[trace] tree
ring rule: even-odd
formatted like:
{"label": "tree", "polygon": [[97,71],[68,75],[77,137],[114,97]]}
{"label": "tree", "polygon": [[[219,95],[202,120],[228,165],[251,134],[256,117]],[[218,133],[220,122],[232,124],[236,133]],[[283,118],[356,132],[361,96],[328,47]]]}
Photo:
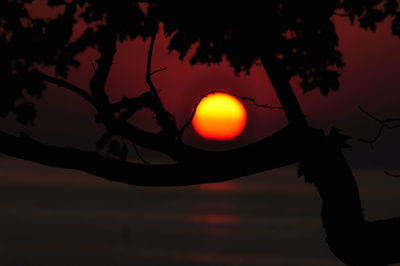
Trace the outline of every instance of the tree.
{"label": "tree", "polygon": [[[63,11],[53,19],[35,18],[31,12],[33,0],[23,1],[4,1],[0,3],[1,16],[0,47],[2,51],[0,74],[4,85],[0,91],[0,116],[5,117],[13,112],[21,123],[34,123],[35,111],[33,103],[26,99],[25,94],[40,98],[47,84],[55,84],[78,95],[97,110],[96,123],[103,125],[104,133],[95,146],[98,151],[108,148],[113,157],[105,156],[98,152],[86,152],[76,148],[52,146],[35,140],[23,132],[18,137],[0,130],[0,151],[5,154],[51,166],[80,170],[109,180],[144,186],[179,186],[223,181],[299,162],[299,173],[319,191],[322,202],[322,221],[327,234],[327,242],[332,252],[343,262],[350,265],[384,265],[400,262],[399,246],[396,242],[400,236],[400,217],[370,223],[364,219],[356,182],[341,152],[348,138],[335,129],[327,136],[320,130],[309,126],[290,84],[291,77],[300,77],[304,91],[318,89],[325,95],[339,88],[339,69],[345,66],[338,48],[338,38],[331,18],[335,15],[346,16],[352,24],[374,31],[377,24],[387,18],[391,18],[393,35],[400,35],[400,12],[397,0],[352,1],[348,0],[310,1],[303,2],[278,0],[265,3],[249,3],[233,2],[228,4],[198,1],[188,3],[157,1],[143,1],[123,0],[111,4],[104,1],[50,0],[46,3]],[[161,26],[170,40],[168,49],[177,51],[183,60],[191,46],[198,45],[190,63],[218,63],[226,58],[236,73],[249,72],[255,63],[261,63],[273,86],[288,120],[288,125],[271,136],[244,147],[220,152],[212,152],[192,147],[184,143],[183,136],[186,125],[178,126],[173,115],[164,106],[152,81],[152,75],[162,70],[153,70],[151,66],[154,42]],[[138,38],[150,38],[146,79],[149,90],[135,98],[126,98],[112,103],[104,89],[115,56],[117,42]],[[71,67],[79,67],[77,56],[90,47],[95,48],[100,54],[89,84],[90,93],[66,80]],[[127,162],[127,147],[112,139],[119,135],[137,145],[169,155],[176,163],[155,165]],[[146,132],[127,120],[144,107],[153,111],[160,131],[155,133]],[[80,36],[73,38],[74,28],[78,22],[84,24],[85,30]],[[49,75],[49,69],[55,72]]]}

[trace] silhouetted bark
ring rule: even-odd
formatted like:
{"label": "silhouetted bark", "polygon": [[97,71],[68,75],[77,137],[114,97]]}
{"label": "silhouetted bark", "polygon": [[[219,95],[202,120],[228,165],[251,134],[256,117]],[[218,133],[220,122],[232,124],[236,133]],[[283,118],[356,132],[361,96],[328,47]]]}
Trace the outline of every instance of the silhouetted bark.
{"label": "silhouetted bark", "polygon": [[290,127],[286,127],[278,132],[260,141],[241,148],[227,151],[214,152],[197,149],[189,147],[185,150],[188,160],[173,164],[157,165],[149,165],[126,162],[103,156],[97,152],[86,152],[72,147],[58,147],[44,144],[34,140],[25,134],[18,137],[0,131],[0,152],[18,158],[35,162],[54,167],[71,169],[75,169],[113,181],[117,181],[133,185],[148,186],[177,186],[219,182],[236,178],[296,163],[301,159],[303,151],[315,135],[320,135],[319,131],[312,130],[301,132]]}
{"label": "silhouetted bark", "polygon": [[[400,262],[400,217],[371,222],[365,220],[357,184],[352,172],[341,152],[342,147],[347,147],[346,141],[348,137],[339,134],[339,130],[333,129],[330,135],[316,134],[313,139],[305,149],[299,167],[299,174],[304,175],[306,181],[313,184],[318,191],[322,201],[321,219],[327,235],[326,241],[334,254],[345,264],[359,266],[365,265],[378,266],[386,265]],[[289,79],[279,61],[272,57],[262,57],[261,61],[268,75],[287,117],[289,123],[297,127],[308,127],[305,117],[289,83]]]}
{"label": "silhouetted bark", "polygon": [[276,94],[282,106],[289,123],[294,126],[307,127],[307,122],[304,114],[302,109],[299,104],[297,99],[290,84],[290,76],[285,72],[281,62],[277,59],[275,55],[268,55],[268,54],[260,57],[261,62],[272,84]]}
{"label": "silhouetted bark", "polygon": [[365,220],[359,194],[357,184],[351,170],[343,156],[341,150],[342,144],[338,135],[333,134],[327,137],[322,137],[316,141],[314,146],[308,150],[299,167],[300,174],[304,174],[306,181],[311,183],[315,186],[319,193],[322,201],[321,217],[327,236],[326,240],[332,252],[344,263],[350,265],[362,265],[381,266],[400,262],[400,218],[398,217],[385,220],[370,222]]}

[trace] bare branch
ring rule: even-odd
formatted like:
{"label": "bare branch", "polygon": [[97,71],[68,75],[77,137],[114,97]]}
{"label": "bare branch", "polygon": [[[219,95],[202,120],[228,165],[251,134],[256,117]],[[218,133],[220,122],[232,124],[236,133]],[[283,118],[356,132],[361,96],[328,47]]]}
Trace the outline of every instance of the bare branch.
{"label": "bare branch", "polygon": [[163,67],[163,68],[158,69],[151,72],[150,75],[151,76],[157,73],[167,70],[167,67]]}
{"label": "bare branch", "polygon": [[289,123],[301,127],[308,127],[308,124],[306,118],[297,98],[290,83],[290,76],[286,70],[284,65],[281,61],[277,59],[275,53],[267,52],[260,57],[260,61],[262,64],[265,71],[268,76],[278,98]]}
{"label": "bare branch", "polygon": [[[368,144],[373,148],[373,144],[378,141],[378,140],[381,136],[384,129],[385,128],[390,129],[399,128],[400,126],[400,118],[397,118],[382,120],[376,117],[364,109],[360,106],[359,107],[360,111],[372,119],[380,124],[380,126],[377,133],[373,138],[368,140],[366,139],[360,139],[360,141],[361,141]],[[394,123],[399,123],[397,124],[392,124]]]}
{"label": "bare branch", "polygon": [[[151,134],[144,131],[127,122],[127,120],[135,114],[139,110],[144,107],[148,106],[149,102],[145,100],[146,99],[146,92],[137,98],[133,98],[128,101],[129,105],[127,109],[122,112],[120,116],[116,119],[114,118],[111,123],[105,122],[108,129],[105,133],[96,143],[96,148],[102,150],[114,135],[124,136],[130,139],[134,144],[134,139],[138,134],[145,135],[149,137]],[[130,126],[130,132],[134,132],[136,133],[128,137],[124,131],[120,130],[120,125],[124,123],[128,123]],[[97,119],[102,119],[98,115]],[[108,126],[112,124],[114,126]]]}
{"label": "bare branch", "polygon": [[[369,144],[372,149],[374,148],[373,144],[378,141],[378,140],[381,136],[384,129],[392,129],[400,127],[400,118],[397,118],[382,120],[376,117],[364,109],[360,106],[359,107],[360,111],[366,115],[373,120],[380,124],[380,126],[377,132],[377,133],[372,139],[368,140],[364,139],[359,140],[363,142]],[[387,171],[384,171],[385,174],[392,177],[400,177],[400,174],[394,174]],[[391,124],[393,123],[399,123],[397,124]]]}
{"label": "bare branch", "polygon": [[152,69],[151,71],[152,65],[152,61],[154,46],[156,38],[157,32],[158,31],[156,28],[153,34],[150,39],[150,41],[147,59],[146,72],[146,81],[148,84],[150,91],[152,91],[155,93],[157,93],[157,91],[153,83],[151,78],[152,74]]}
{"label": "bare branch", "polygon": [[58,147],[43,144],[31,138],[27,135],[22,133],[20,137],[13,136],[0,131],[0,151],[6,154],[14,157],[39,163],[49,166],[60,168],[75,169],[112,181],[116,181],[128,184],[142,186],[167,186],[188,185],[207,182],[212,180],[206,178],[202,179],[194,173],[190,173],[194,178],[188,178],[190,169],[186,169],[179,165],[168,165],[164,164],[151,166],[126,162],[111,158],[102,156],[96,152],[87,152],[77,149],[69,147]]}
{"label": "bare branch", "polygon": [[132,143],[132,144],[134,148],[135,152],[140,160],[144,163],[142,164],[149,165],[151,164],[146,160],[144,158],[140,153],[138,149],[136,144],[134,143]]}
{"label": "bare branch", "polygon": [[362,112],[369,117],[374,120],[378,122],[378,123],[382,123],[382,120],[379,119],[374,116],[365,110],[360,106],[359,107],[360,111]]}
{"label": "bare branch", "polygon": [[208,95],[209,94],[204,94],[206,95],[201,95],[199,99],[195,102],[193,109],[189,118],[185,124],[180,128],[179,133],[179,139],[182,140],[183,136],[183,134],[185,131],[190,125],[194,117],[197,110],[197,108],[202,99]]}
{"label": "bare branch", "polygon": [[[115,135],[125,136],[125,133],[121,130],[119,125],[123,123],[128,123],[127,120],[132,116],[138,111],[143,108],[147,106],[149,101],[148,96],[147,98],[148,93],[147,92],[135,98],[124,98],[119,102],[112,104],[107,105],[105,110],[101,113],[96,116],[96,121],[104,124],[107,130],[103,135],[96,143],[96,149],[102,150],[112,138]],[[131,134],[133,132],[136,134],[132,134],[129,139],[133,141],[133,140],[138,134],[142,135],[146,135],[146,132],[139,129],[129,123],[129,124],[134,131],[131,130]],[[117,119],[112,115],[116,112],[119,112],[123,109],[125,109]]]}
{"label": "bare branch", "polygon": [[91,95],[81,88],[75,85],[64,80],[59,79],[54,77],[52,77],[40,72],[36,72],[37,76],[44,81],[48,82],[53,84],[64,88],[78,95],[90,103],[95,107],[96,107],[95,101]]}
{"label": "bare branch", "polygon": [[392,177],[399,178],[400,176],[400,174],[394,174],[387,171],[384,171],[385,174]]}
{"label": "bare branch", "polygon": [[[125,100],[115,104],[110,105],[108,97],[105,91],[105,87],[114,58],[116,52],[117,32],[110,26],[100,34],[98,46],[100,54],[98,61],[97,59],[98,66],[95,73],[90,81],[90,89],[97,107],[98,113],[96,121],[101,123],[106,127],[106,132],[102,138],[95,144],[97,148],[102,149],[113,136],[119,136],[127,138],[134,141],[138,140],[139,144],[148,143],[150,148],[161,147],[161,151],[166,146],[165,141],[159,135],[146,132],[128,123],[126,120],[144,106],[154,109],[154,105],[159,106],[154,101],[156,93],[144,94],[135,99]],[[114,117],[115,110],[117,111],[126,106],[127,108],[118,119]]]}
{"label": "bare branch", "polygon": [[[100,122],[104,119],[104,115],[105,116],[119,112],[124,109],[130,109],[131,113],[133,111],[132,115],[137,111],[141,109],[146,107],[150,108],[151,104],[150,103],[152,99],[152,95],[148,92],[143,93],[137,97],[131,98],[123,97],[122,100],[108,105],[108,106],[103,109],[101,113],[99,113],[96,117],[96,122]],[[127,117],[128,120],[131,117]]]}
{"label": "bare branch", "polygon": [[235,97],[252,102],[255,106],[264,108],[273,109],[282,109],[282,107],[271,106],[268,104],[258,104],[254,98],[246,97],[227,91],[219,90],[214,90],[200,96],[198,100],[195,103],[191,114],[189,118],[185,124],[180,128],[179,133],[179,138],[182,139],[183,134],[186,129],[188,128],[192,121],[195,115],[198,106],[202,99],[206,97],[211,94],[220,93],[224,93],[229,94]]}
{"label": "bare branch", "polygon": [[219,90],[215,90],[211,93],[215,93],[220,92],[226,93],[241,99],[244,100],[251,101],[255,106],[270,109],[278,109],[282,110],[283,108],[279,106],[272,106],[268,104],[261,104],[257,103],[255,99],[254,98],[246,97],[230,92],[226,91]]}
{"label": "bare branch", "polygon": [[97,60],[98,65],[93,76],[90,81],[90,89],[95,100],[97,105],[99,106],[99,111],[103,108],[109,104],[108,96],[105,91],[105,87],[114,58],[116,52],[117,34],[118,33],[109,26],[106,30],[105,30],[99,34],[99,41],[98,45],[100,54],[100,56]]}
{"label": "bare branch", "polygon": [[151,108],[156,114],[157,123],[162,129],[168,135],[172,138],[176,138],[178,134],[178,131],[175,117],[171,113],[167,111],[163,105],[161,100],[158,95],[158,92],[152,80],[151,76],[154,74],[165,70],[166,68],[159,69],[152,72],[152,62],[154,46],[158,30],[158,23],[156,22],[154,27],[154,31],[151,38],[149,46],[147,62],[146,71],[146,75],[145,79],[149,87],[150,93],[151,91],[153,95],[153,99],[152,103]]}
{"label": "bare branch", "polygon": [[139,186],[177,186],[219,182],[232,179],[266,170],[280,167],[297,162],[302,158],[304,148],[310,140],[314,140],[321,133],[314,131],[300,132],[288,127],[264,140],[249,147],[225,152],[206,152],[196,159],[188,154],[188,161],[175,164],[143,165],[122,161],[102,156],[96,152],[86,152],[72,147],[58,147],[44,144],[34,140],[25,134],[18,137],[0,131],[0,152],[10,156],[54,167],[79,170],[112,181],[116,181]]}

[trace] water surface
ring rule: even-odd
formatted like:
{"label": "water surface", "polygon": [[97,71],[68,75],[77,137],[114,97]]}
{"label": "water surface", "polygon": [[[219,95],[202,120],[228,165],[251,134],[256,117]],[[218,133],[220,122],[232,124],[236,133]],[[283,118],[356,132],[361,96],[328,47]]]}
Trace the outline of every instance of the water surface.
{"label": "water surface", "polygon": [[[324,234],[319,217],[320,203],[317,192],[301,178],[297,178],[294,166],[218,184],[178,188],[144,188],[109,182],[80,172],[50,168],[6,157],[0,157],[0,264],[5,266],[90,265],[188,266],[225,265],[257,266],[266,265],[327,265],[342,265],[330,252],[324,241]],[[400,214],[400,181],[383,175],[381,170],[356,170],[367,218],[378,219]]]}

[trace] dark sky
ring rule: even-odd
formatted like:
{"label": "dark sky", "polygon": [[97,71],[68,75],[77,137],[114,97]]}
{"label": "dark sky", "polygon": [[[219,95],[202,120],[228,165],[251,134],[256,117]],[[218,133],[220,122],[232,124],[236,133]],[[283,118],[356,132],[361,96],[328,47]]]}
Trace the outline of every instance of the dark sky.
{"label": "dark sky", "polygon": [[[332,126],[342,128],[344,132],[354,137],[352,143],[354,147],[351,157],[358,158],[357,163],[364,166],[375,166],[396,167],[396,161],[400,163],[400,140],[397,140],[396,132],[388,132],[378,144],[373,152],[364,144],[356,140],[360,137],[367,138],[374,135],[378,125],[369,119],[358,110],[359,104],[379,117],[386,118],[400,116],[398,105],[400,82],[398,66],[400,59],[400,40],[391,36],[389,23],[379,24],[377,33],[372,33],[350,25],[345,18],[336,18],[337,29],[340,39],[340,49],[344,56],[344,60],[347,65],[342,71],[340,91],[331,93],[326,97],[315,91],[304,95],[294,79],[293,86],[303,108],[312,126],[328,129]],[[154,81],[166,106],[176,117],[179,124],[186,123],[195,101],[202,93],[215,89],[229,91],[256,99],[257,103],[267,103],[273,105],[279,105],[264,70],[259,66],[253,68],[248,76],[243,74],[237,77],[226,62],[213,66],[202,65],[190,66],[187,60],[181,62],[174,53],[168,54],[166,47],[168,40],[161,36],[157,39],[154,53],[153,68],[168,67],[166,70],[154,76]],[[38,102],[38,120],[34,129],[27,129],[13,123],[1,121],[1,125],[15,132],[22,130],[29,132],[35,137],[48,142],[66,145],[77,145],[90,149],[101,134],[102,128],[94,123],[94,109],[82,100],[60,88],[50,86],[43,99]],[[139,39],[119,45],[113,68],[107,86],[112,100],[119,100],[123,95],[135,96],[147,89],[144,77],[148,43]],[[218,143],[201,140],[190,127],[186,134],[186,141],[198,146],[218,148],[237,146],[251,142],[270,134],[287,123],[282,111],[255,107],[250,103],[245,103],[249,113],[247,126],[244,132],[237,140],[227,143]],[[93,73],[92,65],[98,55],[93,51],[88,51],[80,57],[82,65],[79,69],[71,72],[69,80],[87,90],[89,78]],[[152,114],[143,111],[133,119],[142,126],[150,130],[155,130]]]}

